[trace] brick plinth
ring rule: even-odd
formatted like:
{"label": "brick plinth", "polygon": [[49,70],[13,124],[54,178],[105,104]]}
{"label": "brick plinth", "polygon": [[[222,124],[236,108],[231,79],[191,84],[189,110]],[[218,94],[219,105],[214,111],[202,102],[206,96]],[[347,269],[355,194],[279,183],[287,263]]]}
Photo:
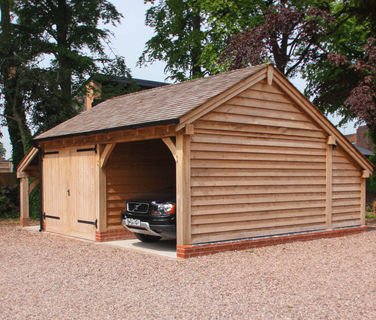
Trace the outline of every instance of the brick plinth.
{"label": "brick plinth", "polygon": [[363,226],[361,227],[355,227],[324,231],[316,232],[311,232],[281,236],[276,236],[265,238],[250,239],[244,240],[205,244],[191,245],[177,245],[177,257],[185,259],[187,258],[218,253],[220,252],[227,251],[243,250],[253,248],[282,244],[297,241],[307,241],[322,238],[327,238],[338,237],[367,231],[367,226]]}
{"label": "brick plinth", "polygon": [[131,239],[135,238],[133,234],[129,231],[123,228],[121,229],[110,230],[103,232],[96,232],[96,241],[100,242],[109,241],[120,240]]}

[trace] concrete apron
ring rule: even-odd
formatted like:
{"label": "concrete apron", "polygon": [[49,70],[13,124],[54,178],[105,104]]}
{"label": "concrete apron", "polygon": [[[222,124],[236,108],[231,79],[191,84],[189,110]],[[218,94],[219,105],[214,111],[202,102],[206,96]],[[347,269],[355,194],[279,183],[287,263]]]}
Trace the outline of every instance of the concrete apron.
{"label": "concrete apron", "polygon": [[[164,257],[171,259],[177,259],[176,248],[176,242],[173,240],[163,240],[158,242],[152,243],[144,243],[136,239],[122,240],[103,242],[94,242],[89,240],[81,239],[65,235],[49,232],[45,232],[47,233],[58,236],[75,240],[80,240],[86,242],[91,242],[100,245],[133,250],[142,253],[148,254],[152,254]],[[31,232],[39,232],[39,225],[33,225],[35,226],[20,227],[20,229]]]}
{"label": "concrete apron", "polygon": [[147,254],[152,254],[172,259],[177,259],[176,250],[176,243],[173,239],[172,241],[168,240],[163,240],[158,242],[152,243],[144,243],[136,239],[130,239],[128,240],[121,240],[104,242],[98,243],[99,245],[110,246],[120,248],[128,249],[136,251]]}

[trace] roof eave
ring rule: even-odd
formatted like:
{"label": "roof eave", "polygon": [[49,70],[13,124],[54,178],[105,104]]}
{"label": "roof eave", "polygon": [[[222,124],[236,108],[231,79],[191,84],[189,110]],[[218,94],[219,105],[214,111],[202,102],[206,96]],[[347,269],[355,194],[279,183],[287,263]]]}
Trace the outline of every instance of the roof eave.
{"label": "roof eave", "polygon": [[164,125],[177,124],[179,123],[179,118],[170,119],[150,122],[137,124],[118,127],[113,128],[109,128],[97,130],[67,134],[58,135],[54,136],[38,138],[38,137],[33,138],[33,142],[37,144],[43,142],[61,139],[75,137],[86,136],[98,134],[104,134],[116,131],[135,129],[156,126],[160,126]]}

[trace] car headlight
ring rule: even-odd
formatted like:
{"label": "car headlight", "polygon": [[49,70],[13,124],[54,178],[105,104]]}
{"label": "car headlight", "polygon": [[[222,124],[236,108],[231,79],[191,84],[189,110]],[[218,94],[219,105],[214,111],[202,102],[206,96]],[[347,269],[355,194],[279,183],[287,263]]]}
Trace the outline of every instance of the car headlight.
{"label": "car headlight", "polygon": [[168,215],[175,214],[176,210],[176,205],[172,203],[153,203],[156,210],[152,210],[152,215]]}

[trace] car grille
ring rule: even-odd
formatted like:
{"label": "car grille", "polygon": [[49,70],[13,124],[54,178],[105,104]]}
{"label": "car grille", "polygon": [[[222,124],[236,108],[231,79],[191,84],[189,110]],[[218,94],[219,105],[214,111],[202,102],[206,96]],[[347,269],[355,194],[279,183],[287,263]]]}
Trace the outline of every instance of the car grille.
{"label": "car grille", "polygon": [[147,213],[149,209],[149,205],[148,203],[132,202],[128,202],[127,205],[127,211],[133,213]]}

